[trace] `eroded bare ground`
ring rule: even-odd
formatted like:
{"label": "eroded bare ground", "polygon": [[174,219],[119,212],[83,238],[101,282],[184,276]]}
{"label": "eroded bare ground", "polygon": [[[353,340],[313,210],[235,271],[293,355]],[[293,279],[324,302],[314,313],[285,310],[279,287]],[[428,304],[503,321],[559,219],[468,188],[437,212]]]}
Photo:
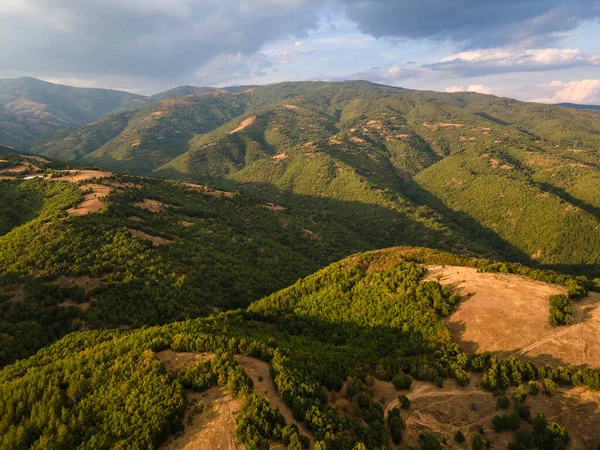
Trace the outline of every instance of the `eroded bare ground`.
{"label": "eroded bare ground", "polygon": [[[403,390],[397,391],[391,383],[376,380],[373,386],[375,391],[374,399],[381,401],[387,417],[389,410],[399,406],[398,396],[404,394],[411,400],[411,406],[408,410],[401,409],[401,414],[406,425],[402,444],[393,448],[418,448],[418,438],[421,433],[431,433],[440,439],[446,438],[447,444],[444,448],[467,448],[463,443],[462,447],[454,442],[454,435],[460,429],[470,443],[471,435],[478,434],[480,426],[484,432],[484,441],[490,439],[491,448],[505,449],[509,442],[514,442],[514,434],[510,432],[496,433],[493,429],[491,423],[493,417],[499,414],[511,413],[511,409],[500,411],[496,410],[496,400],[494,395],[481,387],[481,374],[471,373],[471,381],[467,387],[458,386],[453,380],[446,380],[443,387],[439,388],[432,384],[414,380],[410,391]],[[552,396],[541,394],[527,397],[527,404],[531,406],[532,415],[542,412],[550,422],[556,422],[566,427],[572,437],[568,449],[585,448],[595,448],[600,442],[600,415],[596,401],[599,395],[584,388],[559,389],[559,394]],[[511,398],[515,388],[511,388],[507,394]],[[522,428],[529,428],[526,423],[522,421]]]}
{"label": "eroded bare ground", "polygon": [[218,190],[205,185],[197,184],[188,182],[182,183],[187,187],[201,192],[206,195],[215,196],[220,197],[218,196],[223,196],[229,198],[233,197],[234,193],[233,192]]}
{"label": "eroded bare ground", "polygon": [[105,171],[89,170],[69,170],[65,171],[56,171],[63,175],[55,180],[74,182],[73,183],[95,179],[101,180],[100,179],[112,177],[113,173]]}
{"label": "eroded bare ground", "polygon": [[[161,446],[160,450],[206,450],[210,449],[237,450],[242,450],[243,446],[235,442],[235,415],[240,411],[241,401],[236,399],[219,387],[213,387],[202,393],[187,392],[188,404],[192,406],[186,412],[184,416],[185,429],[182,435],[171,439]],[[193,408],[200,403],[204,409],[198,414],[193,414]],[[192,413],[191,424],[188,419]]]}
{"label": "eroded bare ground", "polygon": [[[183,435],[168,442],[161,448],[165,450],[194,449],[231,449],[244,448],[235,443],[234,436],[234,425],[235,417],[240,407],[240,399],[234,399],[219,387],[214,387],[199,395],[191,391],[187,392],[189,408],[184,419],[185,427]],[[269,364],[258,359],[236,354],[235,359],[244,369],[247,375],[253,380],[255,393],[266,398],[274,408],[278,408],[288,423],[296,423],[301,433],[313,439],[312,435],[304,424],[295,420],[290,409],[279,396],[271,377]],[[155,354],[168,372],[186,368],[200,361],[214,358],[214,354],[208,353],[197,353],[175,352],[169,349]],[[204,410],[199,416],[192,419],[192,424],[188,425],[187,419],[195,401],[200,401],[204,406]],[[274,443],[272,449],[278,446]]]}
{"label": "eroded bare ground", "polygon": [[155,200],[146,198],[143,201],[135,203],[134,206],[144,209],[149,211],[155,213],[165,210],[170,207],[173,207],[173,205],[166,204],[162,202]]}
{"label": "eroded bare ground", "polygon": [[461,294],[463,298],[456,312],[446,319],[454,339],[464,351],[472,353],[489,351],[504,357],[518,354],[530,359],[537,364],[548,364],[557,365],[570,363],[583,366],[600,367],[600,294],[592,293],[581,301],[572,302],[574,321],[572,326],[553,328],[548,325],[549,295],[566,293],[565,287],[535,281],[521,276],[492,273],[477,273],[475,268],[448,266],[428,266],[429,272],[427,279],[439,279],[441,284],[450,286]]}
{"label": "eroded bare ground", "polygon": [[136,229],[128,228],[128,230],[133,237],[138,237],[149,240],[156,246],[166,245],[175,243],[174,241],[164,238],[158,236],[154,236],[141,231]]}
{"label": "eroded bare ground", "polygon": [[84,195],[83,201],[79,203],[76,207],[68,209],[67,212],[69,216],[82,216],[87,214],[100,212],[105,206],[103,199],[110,194],[111,187],[98,184],[86,184],[80,186],[81,190],[89,192]]}
{"label": "eroded bare ground", "polygon": [[314,437],[304,423],[299,422],[295,419],[291,410],[279,395],[271,376],[270,371],[270,365],[258,359],[242,355],[236,355],[235,359],[245,370],[247,375],[253,380],[254,386],[254,392],[258,395],[265,397],[270,403],[272,407],[277,408],[284,417],[287,423],[292,423],[297,425],[300,433],[310,438],[314,444]]}

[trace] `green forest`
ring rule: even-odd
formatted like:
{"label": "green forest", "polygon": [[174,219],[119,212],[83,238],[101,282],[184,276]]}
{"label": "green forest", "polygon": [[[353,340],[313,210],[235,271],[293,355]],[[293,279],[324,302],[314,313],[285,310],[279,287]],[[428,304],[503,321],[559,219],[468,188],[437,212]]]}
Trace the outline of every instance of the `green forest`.
{"label": "green forest", "polygon": [[[461,298],[434,281],[420,282],[427,270],[409,259],[452,260],[452,254],[397,249],[389,252],[366,253],[342,260],[252,304],[246,309],[135,331],[93,331],[72,333],[28,358],[0,370],[0,405],[5,414],[0,422],[3,448],[154,448],[182,428],[186,400],[185,389],[203,391],[217,385],[244,401],[236,422],[236,438],[248,448],[265,449],[270,441],[280,439],[294,449],[307,448],[308,441],[261,397],[253,393],[253,384],[232,356],[242,354],[268,362],[278,392],[292,410],[295,418],[305,422],[319,449],[354,449],[359,442],[367,448],[390,448],[391,442],[402,443],[403,421],[400,410],[391,411],[388,418],[369,387],[375,379],[394,383],[400,389],[410,388],[410,379],[427,381],[441,386],[450,378],[464,386],[470,382],[470,373],[483,372],[483,387],[496,393],[518,385],[513,414],[494,418],[493,425],[496,430],[519,430],[532,417],[532,431],[517,432],[515,446],[535,442],[538,448],[565,448],[558,443],[568,443],[568,430],[532,412],[527,405],[527,396],[535,392],[533,386],[541,382],[548,391],[556,384],[600,389],[600,372],[589,369],[539,367],[516,358],[502,360],[491,355],[471,355],[460,352],[442,319],[454,310]],[[178,352],[215,353],[214,359],[168,374],[155,354],[168,348]],[[329,403],[328,392],[338,392],[357,406],[352,416],[343,415]],[[434,436],[423,436],[424,442],[438,442]]]}
{"label": "green forest", "polygon": [[[600,368],[589,364],[574,365],[566,352],[533,356],[527,352],[541,342],[560,343],[593,329],[600,282],[600,115],[594,112],[528,103],[477,94],[423,92],[359,82],[304,82],[224,89],[181,87],[150,98],[121,93],[67,90],[46,93],[48,113],[70,128],[37,126],[10,140],[26,144],[26,150],[0,146],[0,449],[157,449],[188,438],[191,427],[207,428],[217,416],[210,399],[217,391],[230,410],[230,444],[253,450],[276,448],[325,450],[491,448],[501,441],[510,449],[564,450],[580,443],[600,449],[600,436],[579,436],[584,428],[594,429],[595,413],[575,424],[570,414],[590,406],[572,400],[579,395],[598,409]],[[514,280],[523,280],[544,292],[540,340],[509,351],[485,351],[469,340],[466,322],[452,322],[477,289],[463,288],[458,273],[452,283],[431,271],[433,265],[448,273],[457,265],[484,279],[505,280],[507,301],[530,302]],[[416,407],[446,390],[471,397],[461,413],[465,426],[448,425],[447,400],[433,416]],[[88,119],[78,122],[58,107],[78,110],[85,92],[93,103]],[[587,342],[573,344],[573,351],[592,361],[594,350]],[[498,304],[471,314],[496,314],[499,328],[505,319]],[[30,81],[19,86],[31,97],[47,88]],[[562,413],[547,414],[545,403],[562,402]],[[514,308],[526,324],[525,307]]]}

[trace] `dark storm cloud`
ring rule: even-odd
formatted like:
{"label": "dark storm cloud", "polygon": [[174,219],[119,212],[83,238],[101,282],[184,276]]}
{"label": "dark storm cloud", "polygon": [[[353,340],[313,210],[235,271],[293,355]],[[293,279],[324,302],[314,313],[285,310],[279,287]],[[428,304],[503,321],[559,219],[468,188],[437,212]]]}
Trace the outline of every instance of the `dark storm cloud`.
{"label": "dark storm cloud", "polygon": [[4,25],[0,31],[0,61],[15,71],[38,71],[101,75],[148,75],[165,78],[189,75],[212,58],[224,54],[251,54],[259,50],[264,43],[292,35],[301,35],[317,22],[317,14],[312,1],[247,0],[202,0],[3,0],[0,4],[0,22]]}
{"label": "dark storm cloud", "polygon": [[[600,0],[329,0],[176,0],[0,0],[0,74],[61,75],[85,78],[97,77],[150,78],[167,83],[193,79],[198,72],[213,83],[226,67],[236,67],[239,74],[258,72],[278,62],[256,53],[267,43],[294,36],[299,38],[318,24],[325,4],[333,21],[344,13],[364,32],[378,38],[452,40],[467,49],[497,47],[518,42],[522,48],[550,47],[562,33],[573,29],[586,20],[597,20],[600,15]],[[455,61],[452,70],[461,63]]]}
{"label": "dark storm cloud", "polygon": [[594,0],[452,0],[341,0],[346,7],[348,17],[357,24],[360,30],[375,37],[448,40],[464,43],[465,48],[485,48],[517,43],[530,46],[547,46],[558,39],[560,34],[573,29],[586,20],[598,20],[600,16],[600,1]]}

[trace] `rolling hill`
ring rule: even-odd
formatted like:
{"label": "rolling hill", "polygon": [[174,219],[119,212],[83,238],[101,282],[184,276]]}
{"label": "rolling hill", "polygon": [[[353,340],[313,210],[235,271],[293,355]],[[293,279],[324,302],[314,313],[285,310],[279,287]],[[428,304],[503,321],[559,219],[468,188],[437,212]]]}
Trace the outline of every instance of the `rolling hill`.
{"label": "rolling hill", "polygon": [[600,234],[600,117],[597,113],[469,93],[450,94],[407,90],[361,82],[329,83],[305,82],[226,90],[182,87],[150,100],[143,98],[119,105],[118,112],[79,127],[63,129],[33,147],[31,156],[0,145],[0,412],[0,449],[196,448],[357,450],[415,448],[595,448],[600,444],[597,399],[600,388],[599,342]]}
{"label": "rolling hill", "polygon": [[[5,448],[115,448],[179,448],[189,444],[212,448],[226,444],[231,448],[264,449],[283,444],[291,449],[420,448],[441,448],[442,441],[452,445],[458,430],[466,438],[496,447],[537,441],[537,448],[595,447],[600,439],[593,433],[600,421],[592,391],[600,389],[600,374],[596,369],[561,366],[536,366],[524,356],[503,360],[489,353],[479,355],[462,353],[445,321],[459,313],[472,294],[454,292],[442,279],[425,279],[431,264],[448,265],[448,274],[462,266],[526,273],[550,292],[564,289],[559,285],[573,279],[548,272],[529,272],[521,266],[501,265],[424,249],[402,248],[352,255],[251,304],[247,309],[217,314],[210,317],[132,331],[90,331],[71,334],[27,359],[0,370],[0,405],[6,413],[0,423],[0,435]],[[533,282],[515,275],[502,275],[510,278],[508,285]]]}
{"label": "rolling hill", "polygon": [[54,84],[31,78],[26,77],[13,79],[0,79],[0,144],[21,148],[27,148],[40,138],[45,137],[62,128],[76,126],[91,122],[110,113],[120,106],[143,97],[136,95],[116,90],[79,88]]}
{"label": "rolling hill", "polygon": [[561,104],[557,104],[557,106],[562,106],[570,108],[578,109],[583,110],[600,111],[600,105],[575,104],[573,103],[559,103]]}
{"label": "rolling hill", "polygon": [[[600,182],[600,117],[592,112],[524,102],[473,93],[452,94],[409,90],[359,82],[328,83],[308,82],[279,84],[234,92],[219,91],[164,100],[142,109],[111,116],[78,129],[61,132],[32,149],[36,154],[104,166],[113,170],[223,186],[252,193],[270,202],[328,210],[346,224],[365,214],[374,222],[355,221],[357,227],[389,230],[390,220],[403,229],[439,229],[433,240],[421,239],[418,245],[492,252],[507,259],[545,264],[590,274],[600,274],[600,196],[597,187]],[[381,239],[380,246],[412,243],[408,240]],[[341,201],[345,208],[331,207]]]}

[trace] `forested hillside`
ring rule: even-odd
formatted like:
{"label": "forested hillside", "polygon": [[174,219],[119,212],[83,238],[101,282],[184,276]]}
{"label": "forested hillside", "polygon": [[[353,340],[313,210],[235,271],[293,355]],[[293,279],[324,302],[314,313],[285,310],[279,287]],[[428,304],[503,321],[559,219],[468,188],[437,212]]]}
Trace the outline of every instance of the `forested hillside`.
{"label": "forested hillside", "polygon": [[[423,441],[439,445],[454,438],[445,431],[419,435],[407,421],[409,411],[395,407],[394,394],[378,398],[384,392],[410,393],[411,384],[423,382],[467,386],[471,377],[482,377],[488,400],[494,402],[493,392],[515,392],[516,411],[510,419],[524,432],[503,435],[522,443],[524,438],[555,444],[537,448],[562,448],[569,439],[568,430],[537,415],[529,432],[526,419],[538,413],[530,407],[527,392],[541,380],[547,385],[584,385],[595,390],[600,388],[600,373],[590,369],[536,367],[515,357],[506,363],[491,355],[471,356],[459,351],[442,319],[456,309],[462,297],[435,281],[422,282],[427,269],[416,263],[477,265],[483,270],[523,271],[520,266],[494,266],[487,262],[429,250],[404,248],[356,255],[332,265],[251,305],[248,309],[137,331],[97,331],[71,334],[32,357],[0,370],[0,406],[5,413],[0,423],[3,448],[156,448],[172,434],[192,426],[193,420],[182,421],[184,411],[196,408],[196,415],[213,404],[190,405],[194,393],[220,389],[242,399],[240,413],[235,422],[235,439],[249,449],[267,449],[270,443],[283,442],[293,449],[307,448],[311,440],[318,449],[388,448]],[[305,435],[278,413],[253,385],[262,380],[248,377],[248,364],[258,365],[259,359],[269,364],[277,394],[303,427]],[[486,440],[494,442],[498,439],[492,428],[504,420],[500,417],[478,422]],[[167,352],[186,358],[192,357],[191,363],[174,370],[163,358]],[[572,279],[545,272],[526,272],[532,277],[568,284]],[[480,435],[475,427],[465,432],[470,439]],[[405,398],[402,408],[411,408],[409,399]],[[234,431],[221,428],[220,435]]]}
{"label": "forested hillside", "polygon": [[600,286],[600,116],[596,112],[528,103],[478,94],[422,92],[358,82],[330,83],[307,82],[224,89],[182,87],[148,98],[119,99],[116,112],[80,127],[63,129],[29,149],[0,148],[0,449],[143,449],[210,448],[351,450],[471,448],[550,449],[595,448],[600,444],[597,402],[600,379],[597,364]]}
{"label": "forested hillside", "polygon": [[0,145],[8,145],[21,148],[27,148],[40,138],[44,138],[61,128],[76,126],[91,122],[114,111],[117,107],[143,97],[125,92],[105,89],[99,89],[77,88],[49,83],[32,78],[17,78],[15,79],[0,79]]}
{"label": "forested hillside", "polygon": [[[352,223],[354,230],[365,228],[385,233],[378,246],[409,244],[468,250],[592,275],[600,274],[600,196],[600,154],[600,117],[593,112],[529,103],[473,93],[451,94],[408,90],[360,82],[326,83],[307,82],[280,84],[230,92],[224,90],[164,100],[142,110],[110,116],[78,130],[62,132],[33,148],[36,153],[68,160],[95,163],[120,171],[210,184],[249,192],[270,202],[292,207],[311,207],[329,211],[339,222]],[[411,239],[394,239],[397,226]]]}

